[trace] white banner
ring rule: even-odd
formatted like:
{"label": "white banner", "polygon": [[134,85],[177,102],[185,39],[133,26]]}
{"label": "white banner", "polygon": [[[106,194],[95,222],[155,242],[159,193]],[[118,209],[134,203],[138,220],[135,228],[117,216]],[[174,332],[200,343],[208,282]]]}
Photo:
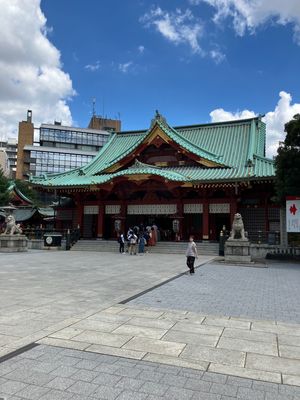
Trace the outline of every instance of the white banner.
{"label": "white banner", "polygon": [[300,233],[300,198],[298,197],[293,198],[288,198],[290,199],[286,201],[286,218],[287,232],[293,232]]}

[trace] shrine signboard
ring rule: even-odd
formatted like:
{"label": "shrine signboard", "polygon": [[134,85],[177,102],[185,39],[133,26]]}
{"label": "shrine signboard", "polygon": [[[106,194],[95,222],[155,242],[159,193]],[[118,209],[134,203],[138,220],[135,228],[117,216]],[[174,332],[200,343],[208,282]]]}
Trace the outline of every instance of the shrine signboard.
{"label": "shrine signboard", "polygon": [[300,233],[300,197],[295,197],[297,196],[291,197],[291,196],[286,198],[286,214],[287,232],[291,232]]}

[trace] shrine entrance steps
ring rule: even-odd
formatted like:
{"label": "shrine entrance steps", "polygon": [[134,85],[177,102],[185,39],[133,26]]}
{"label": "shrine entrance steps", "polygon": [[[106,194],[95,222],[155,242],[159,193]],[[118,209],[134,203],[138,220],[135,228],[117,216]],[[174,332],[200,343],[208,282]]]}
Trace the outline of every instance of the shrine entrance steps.
{"label": "shrine entrance steps", "polygon": [[[73,251],[87,251],[110,252],[118,252],[119,248],[119,245],[116,240],[80,240],[70,249]],[[145,247],[145,251],[149,251],[150,253],[173,254],[185,254],[187,246],[187,242],[167,242],[159,242],[154,246],[149,247]],[[219,243],[201,242],[197,242],[198,253],[202,255],[218,255],[219,249]],[[127,246],[125,243],[125,250]]]}

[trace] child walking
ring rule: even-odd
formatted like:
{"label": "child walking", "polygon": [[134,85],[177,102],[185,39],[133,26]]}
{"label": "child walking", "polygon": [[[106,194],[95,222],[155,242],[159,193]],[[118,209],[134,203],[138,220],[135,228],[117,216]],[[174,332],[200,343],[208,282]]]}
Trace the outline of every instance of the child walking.
{"label": "child walking", "polygon": [[195,258],[198,258],[198,256],[196,244],[194,241],[194,237],[192,236],[190,236],[188,246],[186,252],[187,261],[186,263],[190,271],[190,274],[194,274],[194,266]]}

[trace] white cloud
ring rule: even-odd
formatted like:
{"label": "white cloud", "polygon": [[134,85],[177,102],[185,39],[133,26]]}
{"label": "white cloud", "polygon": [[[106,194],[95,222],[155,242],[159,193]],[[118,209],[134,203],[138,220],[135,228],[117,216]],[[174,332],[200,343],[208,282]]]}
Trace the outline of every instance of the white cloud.
{"label": "white cloud", "polygon": [[138,50],[140,54],[143,54],[145,49],[146,48],[142,45],[140,45],[139,47],[138,45]]}
{"label": "white cloud", "polygon": [[279,142],[284,140],[286,135],[284,131],[284,124],[291,120],[294,115],[300,112],[300,104],[296,103],[292,104],[292,98],[290,94],[282,90],[279,94],[280,98],[274,110],[267,113],[263,119],[267,126],[267,147],[269,155],[276,155]]}
{"label": "white cloud", "polygon": [[122,73],[128,73],[130,69],[133,65],[133,62],[131,61],[124,63],[119,63],[118,68]]}
{"label": "white cloud", "polygon": [[67,125],[72,123],[71,113],[66,101],[75,94],[70,76],[62,70],[59,51],[49,40],[46,35],[49,30],[46,25],[46,19],[40,8],[40,0],[25,1],[21,0],[0,0],[0,55],[0,106],[1,110],[0,123],[0,137],[4,138],[16,135],[19,121],[25,118],[27,109],[33,110],[33,119],[36,124],[43,122],[53,122],[53,120],[60,120]]}
{"label": "white cloud", "polygon": [[92,72],[94,72],[100,69],[101,68],[101,64],[99,60],[98,60],[93,64],[89,64],[85,65],[85,67],[84,68]]}
{"label": "white cloud", "polygon": [[160,7],[153,8],[139,20],[148,27],[154,26],[160,34],[175,45],[181,44],[185,44],[189,45],[193,53],[203,54],[203,50],[200,46],[199,41],[203,33],[203,26],[201,22],[193,16],[192,12],[188,9],[184,12],[180,9],[178,9],[174,12],[170,12],[163,10]]}
{"label": "white cloud", "polygon": [[226,112],[223,108],[219,108],[214,110],[209,114],[212,122],[227,121],[251,118],[256,116],[256,113],[248,110],[238,111],[234,113],[227,111]]}
{"label": "white cloud", "polygon": [[[266,147],[267,156],[271,157],[277,154],[277,149],[280,141],[283,141],[285,137],[284,126],[295,114],[300,113],[300,104],[296,103],[292,104],[292,98],[290,94],[282,90],[279,94],[279,100],[274,110],[266,113],[262,120],[266,123],[266,130],[267,134]],[[213,122],[234,120],[255,117],[257,114],[253,111],[245,110],[232,113],[221,108],[213,110],[210,114],[211,120]]]}
{"label": "white cloud", "polygon": [[226,57],[224,53],[223,53],[219,50],[218,49],[214,49],[209,52],[210,57],[214,60],[216,64],[219,64],[224,61]]}
{"label": "white cloud", "polygon": [[300,4],[299,0],[190,0],[190,3],[194,5],[206,2],[217,10],[214,16],[214,20],[217,24],[228,17],[232,18],[234,29],[238,35],[243,36],[247,30],[251,33],[254,33],[256,28],[268,22],[284,25],[290,24],[293,26],[294,34],[294,39],[300,46]]}

